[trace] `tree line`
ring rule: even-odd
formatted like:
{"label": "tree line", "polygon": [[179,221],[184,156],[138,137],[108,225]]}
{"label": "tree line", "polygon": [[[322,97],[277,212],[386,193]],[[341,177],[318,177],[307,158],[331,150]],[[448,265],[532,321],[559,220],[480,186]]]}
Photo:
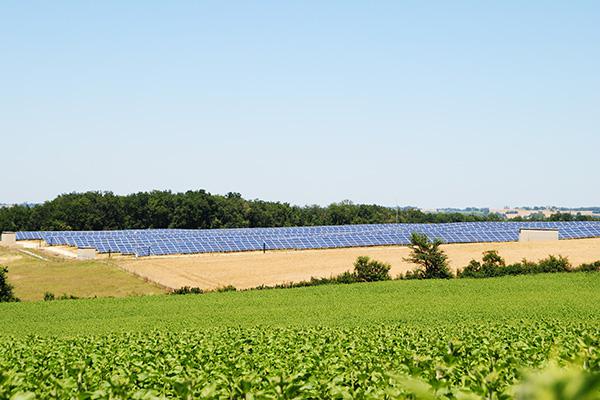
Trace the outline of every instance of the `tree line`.
{"label": "tree line", "polygon": [[38,205],[17,205],[0,208],[0,231],[43,230],[102,230],[168,228],[206,229],[213,228],[270,227],[390,223],[434,223],[503,220],[499,215],[476,216],[458,213],[424,213],[414,208],[397,209],[378,205],[356,204],[346,201],[323,206],[298,206],[287,203],[245,199],[238,193],[229,193],[225,195],[212,194],[204,190],[176,193],[165,191],[141,192],[122,196],[109,192],[94,191],[82,193],[72,193],[60,195],[54,199]]}

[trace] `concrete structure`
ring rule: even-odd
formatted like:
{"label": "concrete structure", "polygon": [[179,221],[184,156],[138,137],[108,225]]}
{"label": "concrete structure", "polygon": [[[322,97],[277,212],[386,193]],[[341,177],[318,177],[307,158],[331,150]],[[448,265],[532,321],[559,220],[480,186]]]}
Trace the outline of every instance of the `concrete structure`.
{"label": "concrete structure", "polygon": [[11,247],[16,245],[16,234],[13,232],[3,232],[1,236],[0,243],[1,245],[6,246],[11,246]]}
{"label": "concrete structure", "polygon": [[82,260],[91,260],[96,259],[96,250],[93,248],[78,248],[77,251],[77,259]]}
{"label": "concrete structure", "polygon": [[542,241],[555,241],[559,240],[559,232],[557,229],[551,230],[553,229],[542,230],[544,229],[521,229],[519,233],[519,242]]}

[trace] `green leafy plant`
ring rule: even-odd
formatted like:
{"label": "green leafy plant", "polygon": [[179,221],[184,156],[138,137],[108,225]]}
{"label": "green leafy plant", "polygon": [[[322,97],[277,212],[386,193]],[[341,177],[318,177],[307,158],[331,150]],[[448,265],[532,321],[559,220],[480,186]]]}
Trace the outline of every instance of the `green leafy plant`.
{"label": "green leafy plant", "polygon": [[65,300],[76,300],[80,298],[74,295],[69,295],[65,293],[57,297],[51,292],[45,292],[44,297],[44,301]]}
{"label": "green leafy plant", "polygon": [[483,253],[482,262],[475,260],[471,260],[465,268],[457,271],[457,277],[490,277],[502,275],[503,268],[506,267],[505,260],[500,256],[496,250],[488,250]]}
{"label": "green leafy plant", "polygon": [[63,293],[62,295],[57,298],[57,300],[76,300],[80,298],[76,296],[71,294],[70,295]]}
{"label": "green leafy plant", "polygon": [[[594,381],[600,372],[600,327],[597,307],[600,302],[600,274],[566,274],[521,276],[510,279],[470,280],[388,281],[375,284],[341,285],[266,292],[229,293],[206,296],[157,296],[44,303],[0,304],[0,372],[0,399],[157,399],[178,398],[241,399],[454,399],[598,399],[598,388]],[[555,362],[559,372],[549,372]]]}
{"label": "green leafy plant", "polygon": [[13,294],[13,286],[8,282],[7,278],[8,268],[4,267],[0,267],[0,302],[17,302],[20,300]]}
{"label": "green leafy plant", "polygon": [[231,285],[227,285],[225,286],[219,287],[213,291],[217,292],[226,292],[235,291],[237,290],[235,286]]}
{"label": "green leafy plant", "polygon": [[409,257],[404,260],[418,265],[417,269],[407,274],[408,279],[414,278],[421,279],[447,279],[453,276],[448,267],[448,257],[439,247],[443,244],[443,240],[435,238],[432,242],[425,234],[417,233],[411,233],[410,242],[409,246],[411,253]]}
{"label": "green leafy plant", "polygon": [[201,294],[205,292],[200,288],[198,287],[183,286],[183,287],[175,289],[170,293],[173,294],[178,295],[195,294]]}
{"label": "green leafy plant", "polygon": [[[599,339],[598,327],[591,323],[586,325],[523,321],[495,323],[489,321],[457,326],[447,323],[429,327],[391,324],[380,325],[364,324],[353,327],[288,327],[266,326],[195,330],[182,328],[164,331],[125,332],[98,336],[52,337],[34,336],[10,339],[10,346],[0,346],[0,398],[16,399],[51,398],[114,399],[197,398],[226,399],[233,398],[354,399],[535,399],[598,399],[600,354],[593,349]],[[585,358],[573,362],[572,354],[585,354]],[[551,366],[554,361],[569,367]]]}
{"label": "green leafy plant", "polygon": [[570,365],[566,367],[559,366],[557,362],[551,362],[549,366],[541,370],[532,370],[527,372],[524,381],[514,386],[510,394],[516,399],[521,400],[536,400],[540,399],[549,400],[577,399],[580,400],[595,400],[600,399],[600,373],[583,370],[579,366]]}
{"label": "green leafy plant", "polygon": [[354,273],[356,281],[363,282],[369,282],[389,280],[391,279],[389,272],[392,267],[388,264],[376,260],[372,260],[366,256],[359,256],[354,264]]}
{"label": "green leafy plant", "polygon": [[584,263],[580,265],[573,270],[573,272],[600,272],[600,261],[596,261],[592,263]]}
{"label": "green leafy plant", "polygon": [[559,255],[558,257],[552,255],[537,262],[529,261],[525,259],[518,263],[506,265],[504,260],[494,249],[483,253],[482,263],[476,260],[471,260],[469,264],[461,270],[457,270],[457,277],[462,278],[483,278],[496,277],[510,275],[520,275],[544,273],[571,272],[574,271],[568,259]]}

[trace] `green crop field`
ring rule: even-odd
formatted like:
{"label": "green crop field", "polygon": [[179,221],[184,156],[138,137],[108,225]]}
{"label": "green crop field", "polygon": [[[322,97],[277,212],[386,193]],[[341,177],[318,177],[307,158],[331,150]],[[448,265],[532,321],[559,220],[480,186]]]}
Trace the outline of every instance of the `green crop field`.
{"label": "green crop field", "polygon": [[570,273],[474,280],[424,281],[403,281],[244,292],[233,292],[180,296],[153,296],[129,298],[0,304],[0,322],[3,344],[0,350],[0,398],[138,398],[489,398],[542,398],[543,390],[562,394],[563,398],[600,398],[600,273]]}

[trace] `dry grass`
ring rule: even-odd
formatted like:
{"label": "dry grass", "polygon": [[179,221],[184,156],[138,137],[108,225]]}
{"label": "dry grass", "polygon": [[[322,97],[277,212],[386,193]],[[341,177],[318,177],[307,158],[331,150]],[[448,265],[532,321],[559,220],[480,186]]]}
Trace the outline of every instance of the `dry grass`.
{"label": "dry grass", "polygon": [[66,259],[47,252],[42,253],[32,249],[26,250],[41,255],[47,259],[46,262],[20,252],[16,249],[0,247],[0,265],[8,267],[9,271],[8,278],[10,283],[14,285],[16,296],[25,301],[39,300],[43,298],[45,292],[51,292],[58,296],[63,294],[74,295],[78,297],[116,297],[165,293],[164,290],[157,285],[123,271],[109,261],[81,261]]}
{"label": "dry grass", "polygon": [[[415,267],[403,259],[409,255],[409,248],[399,246],[293,251],[270,251],[265,254],[258,252],[141,258],[117,261],[122,268],[168,287],[196,286],[206,289],[210,289],[231,284],[239,288],[246,288],[308,279],[313,276],[318,277],[326,277],[349,270],[357,256],[365,255],[391,264],[393,276]],[[562,255],[568,257],[573,264],[600,260],[600,238],[552,242],[502,243],[479,243],[446,245],[442,246],[449,256],[452,269],[464,267],[472,258],[480,258],[482,251],[496,249],[509,262],[515,262],[525,258],[536,261],[549,255]]]}

